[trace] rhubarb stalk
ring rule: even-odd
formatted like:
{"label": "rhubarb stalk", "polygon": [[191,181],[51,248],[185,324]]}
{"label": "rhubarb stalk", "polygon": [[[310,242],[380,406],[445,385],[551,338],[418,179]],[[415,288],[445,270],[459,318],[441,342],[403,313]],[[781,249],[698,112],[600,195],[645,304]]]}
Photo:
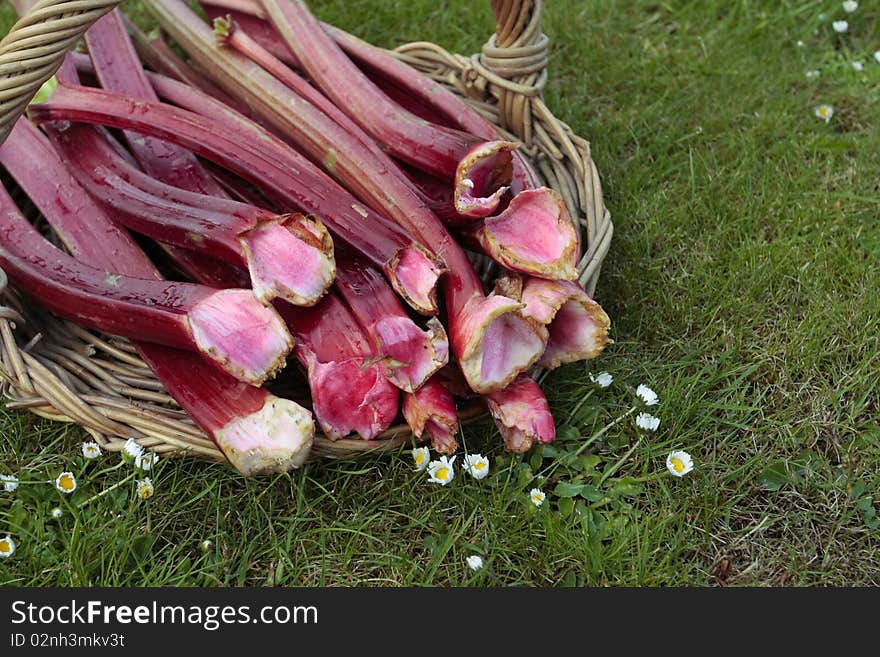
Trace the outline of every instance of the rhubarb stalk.
{"label": "rhubarb stalk", "polygon": [[258,208],[224,198],[205,196],[158,182],[127,162],[93,127],[73,124],[69,129],[56,133],[55,144],[70,164],[71,171],[83,187],[97,199],[118,210],[118,220],[131,229],[162,242],[201,252],[248,269],[253,290],[258,299],[265,304],[278,296],[296,305],[314,305],[333,282],[335,271],[332,241],[320,222],[310,220],[299,214],[280,216]]}
{"label": "rhubarb stalk", "polygon": [[376,353],[380,356],[388,378],[394,385],[410,393],[418,389],[438,370],[448,362],[449,345],[445,329],[436,318],[429,319],[427,330],[422,330],[408,315],[381,274],[364,261],[349,254],[339,254],[336,282],[338,289],[357,320],[374,342]]}
{"label": "rhubarb stalk", "polygon": [[555,424],[546,398],[538,385],[526,374],[520,374],[518,378],[504,390],[489,394],[485,398],[489,411],[502,435],[507,449],[516,453],[526,453],[536,442],[549,443],[555,439]]}
{"label": "rhubarb stalk", "polygon": [[314,413],[324,432],[332,440],[340,439],[354,431],[366,440],[371,440],[391,425],[397,415],[399,392],[385,376],[367,337],[355,319],[339,298],[331,292],[317,306],[310,308],[296,308],[280,303],[276,306],[297,340],[295,355],[306,369],[313,402]]}
{"label": "rhubarb stalk", "polygon": [[416,393],[405,393],[402,409],[405,419],[416,437],[421,439],[426,432],[433,447],[438,453],[451,455],[459,448],[456,438],[459,428],[455,404],[451,393],[440,381],[439,377],[432,377]]}

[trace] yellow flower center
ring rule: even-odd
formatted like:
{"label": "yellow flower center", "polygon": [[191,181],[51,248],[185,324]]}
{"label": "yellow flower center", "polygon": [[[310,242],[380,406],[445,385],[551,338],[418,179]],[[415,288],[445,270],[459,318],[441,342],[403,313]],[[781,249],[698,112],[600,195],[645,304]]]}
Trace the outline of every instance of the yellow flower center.
{"label": "yellow flower center", "polygon": [[538,503],[542,502],[544,497],[540,494],[535,493],[532,497],[533,502]]}
{"label": "yellow flower center", "polygon": [[416,466],[417,465],[421,465],[424,461],[426,457],[425,457],[424,453],[418,452],[420,453],[416,453],[415,458],[414,456]]}
{"label": "yellow flower center", "polygon": [[473,465],[475,470],[481,470],[485,468],[486,464],[482,462],[478,462]]}
{"label": "yellow flower center", "polygon": [[8,539],[4,538],[5,539],[0,539],[0,552],[10,552],[11,550],[11,546]]}
{"label": "yellow flower center", "polygon": [[683,461],[678,458],[672,458],[671,461],[673,468],[677,473],[682,473],[685,468]]}
{"label": "yellow flower center", "polygon": [[437,470],[434,477],[440,480],[444,480],[448,478],[449,472],[449,468],[445,467],[442,467]]}
{"label": "yellow flower center", "polygon": [[138,490],[139,497],[142,499],[146,499],[152,496],[153,492],[154,492],[152,487],[148,485],[141,485]]}
{"label": "yellow flower center", "polygon": [[821,107],[820,110],[820,116],[824,118],[827,117],[829,112],[827,107]]}
{"label": "yellow flower center", "polygon": [[62,490],[66,491],[70,491],[74,490],[75,486],[75,481],[73,477],[69,475],[64,475],[59,478],[59,486]]}

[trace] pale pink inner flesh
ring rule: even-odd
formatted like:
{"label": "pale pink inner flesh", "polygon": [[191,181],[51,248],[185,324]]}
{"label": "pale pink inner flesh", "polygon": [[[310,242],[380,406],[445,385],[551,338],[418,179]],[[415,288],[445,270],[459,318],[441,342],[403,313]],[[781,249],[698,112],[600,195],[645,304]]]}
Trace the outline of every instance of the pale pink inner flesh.
{"label": "pale pink inner flesh", "polygon": [[482,342],[481,379],[486,386],[503,381],[511,374],[527,367],[537,353],[541,352],[543,345],[541,339],[520,315],[512,313],[506,313],[493,320],[484,332]]}
{"label": "pale pink inner flesh", "polygon": [[459,193],[458,211],[467,216],[478,217],[486,217],[496,210],[501,198],[508,188],[498,184],[499,174],[503,171],[510,170],[512,157],[510,149],[505,148],[493,152],[488,148],[485,155],[463,170],[459,169],[460,173],[457,177],[457,182]]}
{"label": "pale pink inner flesh", "polygon": [[375,331],[381,342],[379,346],[382,355],[397,362],[387,364],[389,371],[389,379],[400,388],[411,392],[419,387],[435,372],[444,366],[448,361],[448,340],[441,327],[436,331],[423,331],[409,317],[395,316],[380,319],[375,325]]}
{"label": "pale pink inner flesh", "polygon": [[366,440],[372,439],[392,423],[398,412],[398,391],[387,379],[379,366],[375,365],[362,369],[363,360],[359,357],[342,361],[314,364],[309,374],[315,414],[326,434],[333,439],[342,438],[353,431]]}
{"label": "pale pink inner flesh", "polygon": [[202,353],[219,364],[224,369],[243,380],[252,381],[261,381],[283,363],[284,357],[291,348],[292,339],[283,322],[275,311],[259,303],[249,290],[229,289],[213,293],[197,304],[189,313],[190,323],[194,338]]}
{"label": "pale pink inner flesh", "polygon": [[[501,214],[486,220],[486,230],[490,232],[504,249],[511,252],[516,258],[543,264],[556,262],[576,240],[576,235],[572,226],[567,222],[559,222],[560,209],[551,194],[535,190],[536,193],[524,192]],[[528,198],[523,202],[516,202],[521,197]]]}
{"label": "pale pink inner flesh", "polygon": [[248,254],[248,264],[254,291],[260,300],[266,302],[277,296],[297,305],[310,305],[316,302],[332,283],[334,274],[333,262],[321,250],[302,241],[281,224],[273,223],[253,229],[243,238]]}
{"label": "pale pink inner flesh", "polygon": [[419,248],[406,248],[400,253],[397,265],[394,273],[400,286],[413,302],[418,306],[417,310],[424,309],[431,309],[435,307],[434,293],[439,275],[438,271],[434,264]]}
{"label": "pale pink inner flesh", "polygon": [[575,299],[567,302],[560,308],[552,322],[548,326],[549,338],[542,361],[549,361],[558,356],[564,359],[567,354],[573,359],[579,359],[584,352],[589,352],[595,349],[597,337],[597,325],[584,306]]}

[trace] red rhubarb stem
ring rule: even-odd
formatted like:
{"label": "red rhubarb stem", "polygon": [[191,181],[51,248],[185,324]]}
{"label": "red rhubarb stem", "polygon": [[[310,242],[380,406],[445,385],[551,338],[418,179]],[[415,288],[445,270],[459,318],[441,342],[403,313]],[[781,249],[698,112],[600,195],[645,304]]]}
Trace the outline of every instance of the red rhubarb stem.
{"label": "red rhubarb stem", "polygon": [[[155,93],[145,77],[137,54],[126,32],[121,13],[118,9],[114,9],[96,22],[85,34],[85,40],[99,81],[103,88],[146,100],[157,101]],[[159,139],[127,131],[126,139],[132,152],[146,172],[161,180],[168,182],[174,181],[176,186],[209,195],[224,195],[223,189],[209,176],[205,175],[193,156]]]}
{"label": "red rhubarb stem", "polygon": [[55,144],[68,161],[70,170],[84,188],[96,198],[119,211],[116,219],[131,229],[165,243],[200,252],[248,269],[254,293],[264,304],[279,296],[296,305],[314,305],[331,284],[335,274],[332,243],[323,226],[300,215],[281,216],[232,200],[193,193],[156,181],[130,164],[92,126],[72,125],[68,130],[56,133]]}
{"label": "red rhubarb stem", "polygon": [[432,377],[416,393],[405,393],[402,408],[403,415],[416,437],[421,438],[427,433],[433,447],[438,453],[452,455],[458,449],[458,443],[456,438],[459,428],[457,413],[452,395],[437,377]]}
{"label": "red rhubarb stem", "polygon": [[374,356],[374,351],[364,331],[340,299],[331,292],[314,308],[296,308],[280,303],[276,306],[296,338],[295,356],[306,367],[313,403],[313,410],[325,434],[332,440],[340,439],[354,431],[366,440],[370,440],[389,427],[397,416],[399,392],[384,375],[383,369]]}

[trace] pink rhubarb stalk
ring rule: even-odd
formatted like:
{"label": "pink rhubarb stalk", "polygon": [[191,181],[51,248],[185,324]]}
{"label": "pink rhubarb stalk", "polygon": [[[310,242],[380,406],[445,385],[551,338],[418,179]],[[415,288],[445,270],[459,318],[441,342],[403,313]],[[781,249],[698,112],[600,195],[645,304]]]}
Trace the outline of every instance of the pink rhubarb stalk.
{"label": "pink rhubarb stalk", "polygon": [[[536,328],[520,314],[521,304],[512,300],[484,296],[480,280],[462,249],[407,182],[401,179],[398,167],[388,158],[382,159],[348,135],[345,130],[253,62],[228,49],[217,47],[211,31],[184,3],[174,0],[147,0],[147,5],[167,32],[227,91],[247,101],[248,105],[294,142],[371,206],[381,208],[395,221],[431,247],[449,268],[445,291],[451,341],[454,353],[466,374],[469,385],[478,393],[500,390],[538,359],[545,346]],[[487,345],[490,339],[504,345]],[[484,342],[490,355],[484,357]]]}
{"label": "pink rhubarb stalk", "polygon": [[232,200],[189,192],[157,181],[130,164],[91,126],[73,125],[69,129],[57,133],[55,145],[68,161],[73,175],[95,198],[119,211],[118,219],[131,229],[165,243],[200,252],[248,269],[253,290],[258,299],[265,304],[278,296],[296,305],[314,305],[332,284],[335,274],[332,240],[322,225],[299,214],[281,216]]}
{"label": "pink rhubarb stalk", "polygon": [[337,288],[358,321],[374,342],[376,353],[380,356],[389,380],[404,391],[411,392],[419,389],[431,376],[448,362],[449,344],[445,329],[436,318],[429,319],[427,330],[422,330],[408,315],[381,274],[362,260],[347,254],[341,254],[338,259]]}
{"label": "pink rhubarb stalk", "polygon": [[363,330],[341,300],[331,292],[317,306],[310,308],[297,308],[279,303],[277,307],[298,341],[294,354],[306,369],[313,402],[314,413],[324,432],[332,440],[343,438],[353,431],[366,440],[370,440],[389,427],[397,416],[399,393],[386,377]]}
{"label": "pink rhubarb stalk", "polygon": [[29,107],[29,115],[39,123],[50,121],[71,121],[100,124],[140,132],[171,141],[232,171],[256,185],[266,185],[304,212],[321,216],[332,233],[382,269],[398,293],[416,309],[425,313],[436,312],[435,288],[440,269],[430,253],[398,229],[364,207],[334,182],[285,144],[232,110],[227,111],[243,129],[232,131],[229,125],[182,109],[94,89],[59,86],[48,102]]}
{"label": "pink rhubarb stalk", "polygon": [[532,278],[526,280],[522,287],[521,301],[526,305],[524,312],[536,321],[545,326],[548,333],[547,347],[538,364],[546,368],[555,368],[566,363],[597,358],[609,341],[608,333],[610,328],[610,319],[600,305],[590,298],[582,287],[574,281],[551,281]]}
{"label": "pink rhubarb stalk", "polygon": [[403,415],[416,437],[421,439],[426,432],[433,447],[438,453],[451,455],[458,449],[458,443],[456,439],[459,428],[457,413],[452,395],[437,377],[432,377],[416,393],[405,393],[402,408]]}
{"label": "pink rhubarb stalk", "polygon": [[496,208],[512,176],[511,153],[517,144],[499,140],[485,141],[466,133],[430,124],[396,105],[355,66],[324,31],[320,24],[303,3],[297,0],[260,0],[268,18],[298,59],[302,67],[328,97],[397,158],[422,170],[454,184],[455,206],[462,215],[479,217],[490,215]]}
{"label": "pink rhubarb stalk", "polygon": [[124,337],[137,338],[199,353],[241,381],[259,385],[281,368],[293,343],[281,320],[273,310],[258,303],[250,291],[237,289],[217,290],[200,285],[140,279],[94,268],[79,262],[51,244],[22,217],[4,189],[0,222],[0,262],[12,280],[54,313],[92,328]]}
{"label": "pink rhubarb stalk", "polygon": [[555,424],[546,398],[537,383],[526,374],[520,374],[518,378],[508,387],[501,391],[489,394],[485,398],[489,411],[502,435],[507,449],[516,453],[525,453],[536,443],[549,443],[555,439]]}

